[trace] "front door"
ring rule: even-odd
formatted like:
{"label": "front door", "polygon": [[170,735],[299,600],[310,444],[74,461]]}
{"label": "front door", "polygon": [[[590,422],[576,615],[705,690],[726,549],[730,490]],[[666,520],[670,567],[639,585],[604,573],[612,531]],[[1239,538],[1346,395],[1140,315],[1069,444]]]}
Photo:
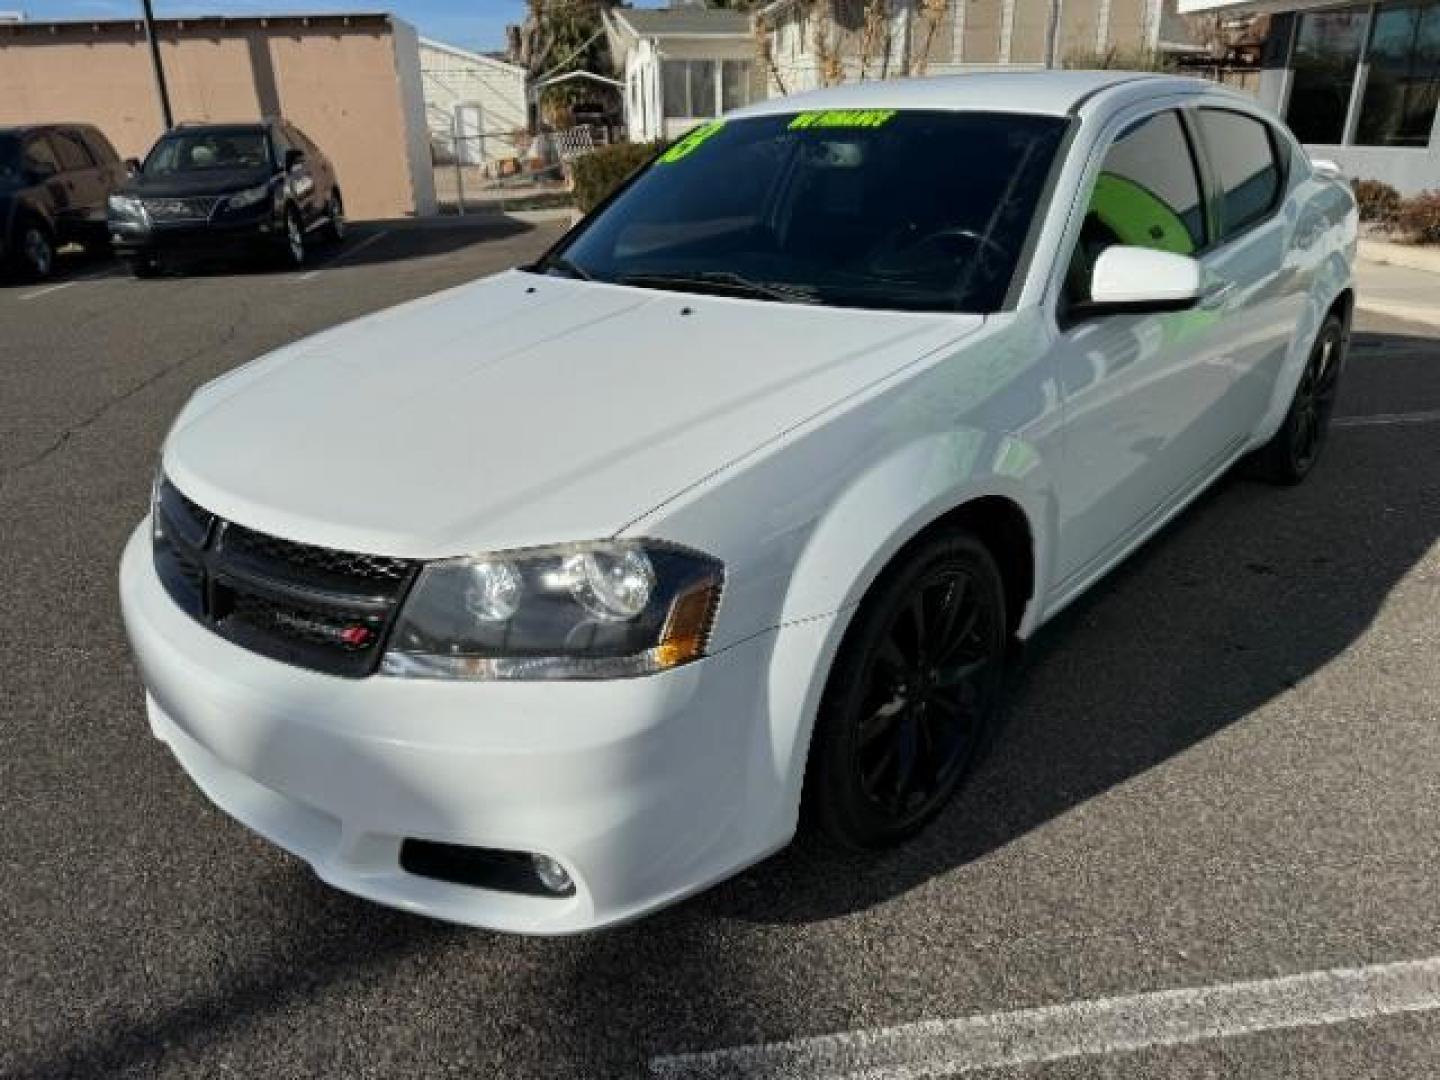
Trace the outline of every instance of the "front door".
{"label": "front door", "polygon": [[1238,435],[1217,406],[1232,388],[1234,374],[1224,354],[1218,292],[1192,310],[1168,313],[1112,314],[1084,318],[1073,305],[1089,298],[1090,271],[1102,250],[1117,243],[1201,257],[1212,236],[1197,161],[1188,132],[1176,110],[1161,110],[1128,119],[1105,151],[1070,262],[1058,317],[1061,325],[1056,364],[1065,410],[1065,436],[1057,480],[1059,532],[1055,602],[1062,602],[1107,566],[1176,501],[1234,451]]}

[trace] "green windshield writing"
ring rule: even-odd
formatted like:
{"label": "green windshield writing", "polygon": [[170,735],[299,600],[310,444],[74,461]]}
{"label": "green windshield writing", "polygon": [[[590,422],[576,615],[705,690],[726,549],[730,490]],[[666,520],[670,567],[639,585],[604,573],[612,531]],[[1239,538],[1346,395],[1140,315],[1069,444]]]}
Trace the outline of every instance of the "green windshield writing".
{"label": "green windshield writing", "polygon": [[791,130],[814,128],[877,128],[885,124],[896,115],[896,110],[872,109],[858,109],[854,110],[831,110],[801,113],[795,117],[788,126]]}
{"label": "green windshield writing", "polygon": [[683,137],[658,158],[658,163],[668,164],[680,161],[691,154],[724,127],[724,121],[717,120],[698,127]]}

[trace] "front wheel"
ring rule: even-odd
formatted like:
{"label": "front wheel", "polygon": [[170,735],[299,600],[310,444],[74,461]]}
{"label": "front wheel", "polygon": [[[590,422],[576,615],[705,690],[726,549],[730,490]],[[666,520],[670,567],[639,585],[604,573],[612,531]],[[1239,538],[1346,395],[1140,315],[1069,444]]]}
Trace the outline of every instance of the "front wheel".
{"label": "front wheel", "polygon": [[1007,638],[1005,595],[1001,576],[989,550],[972,535],[959,529],[932,537],[879,579],[861,606],[838,654],[823,698],[811,750],[804,807],[824,834],[844,847],[865,849],[891,846],[920,831],[951,799],[975,759],[1001,705]]}
{"label": "front wheel", "polygon": [[1281,485],[1295,485],[1304,480],[1313,469],[1326,442],[1344,360],[1346,337],[1344,323],[1337,315],[1331,314],[1322,325],[1284,421],[1274,437],[1254,454],[1252,461],[1253,471],[1262,479]]}
{"label": "front wheel", "polygon": [[288,269],[298,269],[304,266],[306,255],[306,243],[304,230],[298,213],[293,208],[286,211],[279,255],[281,265]]}
{"label": "front wheel", "polygon": [[54,272],[55,256],[55,245],[50,233],[43,223],[34,219],[22,221],[14,254],[18,272],[28,280],[40,281],[48,278]]}
{"label": "front wheel", "polygon": [[338,244],[343,241],[347,230],[347,226],[343,203],[339,191],[335,190],[331,194],[327,203],[325,221],[325,239],[331,243]]}

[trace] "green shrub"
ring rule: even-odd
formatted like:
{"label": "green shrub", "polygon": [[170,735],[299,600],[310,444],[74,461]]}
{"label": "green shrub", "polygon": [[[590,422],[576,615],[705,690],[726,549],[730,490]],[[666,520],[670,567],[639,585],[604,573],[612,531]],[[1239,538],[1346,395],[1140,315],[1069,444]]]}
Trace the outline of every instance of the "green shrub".
{"label": "green shrub", "polygon": [[573,161],[574,197],[580,211],[588,213],[641,166],[646,163],[663,148],[664,143],[624,143],[601,147]]}
{"label": "green shrub", "polygon": [[1402,204],[1401,196],[1395,188],[1381,181],[1366,179],[1354,181],[1353,188],[1361,220],[1388,226],[1395,224]]}
{"label": "green shrub", "polygon": [[1396,220],[1397,227],[1414,241],[1422,243],[1440,244],[1440,189],[1431,189],[1401,201]]}

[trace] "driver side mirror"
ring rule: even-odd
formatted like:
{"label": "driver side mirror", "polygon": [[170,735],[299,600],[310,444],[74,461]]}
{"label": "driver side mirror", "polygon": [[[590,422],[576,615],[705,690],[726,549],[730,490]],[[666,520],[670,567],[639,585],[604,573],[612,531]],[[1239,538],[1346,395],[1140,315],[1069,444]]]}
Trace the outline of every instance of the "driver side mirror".
{"label": "driver side mirror", "polygon": [[133,178],[139,176],[141,172],[141,163],[138,158],[132,157],[124,159],[123,163],[129,177]]}
{"label": "driver side mirror", "polygon": [[1201,297],[1202,270],[1199,261],[1189,256],[1135,246],[1115,245],[1104,250],[1097,259],[1091,276],[1089,300],[1075,305],[1074,316],[1084,318],[1117,313],[1145,313],[1181,311],[1194,307]]}
{"label": "driver side mirror", "polygon": [[289,173],[305,163],[307,157],[302,149],[288,149],[285,155],[285,171]]}

